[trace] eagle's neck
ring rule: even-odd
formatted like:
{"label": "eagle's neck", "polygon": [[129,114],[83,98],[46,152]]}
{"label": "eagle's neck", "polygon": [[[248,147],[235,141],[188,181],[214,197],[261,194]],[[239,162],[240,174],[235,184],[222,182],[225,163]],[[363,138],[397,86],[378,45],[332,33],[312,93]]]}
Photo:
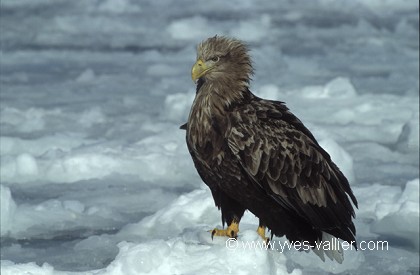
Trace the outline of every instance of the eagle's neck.
{"label": "eagle's neck", "polygon": [[232,105],[244,103],[248,98],[250,93],[249,90],[249,80],[247,77],[242,79],[234,78],[220,74],[216,79],[206,79],[200,78],[197,84],[196,97],[196,101],[202,100],[212,108],[228,110],[230,109]]}
{"label": "eagle's neck", "polygon": [[201,148],[208,146],[208,143],[212,144],[213,150],[216,143],[220,142],[225,139],[224,130],[227,125],[227,114],[234,106],[242,104],[249,100],[251,95],[248,89],[248,83],[245,81],[233,81],[228,79],[220,78],[216,80],[206,80],[200,79],[197,85],[197,92],[190,113],[187,126],[187,137],[191,145]]}

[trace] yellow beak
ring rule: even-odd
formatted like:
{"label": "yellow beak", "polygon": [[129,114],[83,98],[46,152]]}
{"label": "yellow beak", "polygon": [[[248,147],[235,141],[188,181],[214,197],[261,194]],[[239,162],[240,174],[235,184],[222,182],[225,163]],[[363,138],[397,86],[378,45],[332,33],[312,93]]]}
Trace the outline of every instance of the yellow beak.
{"label": "yellow beak", "polygon": [[210,68],[200,59],[198,59],[196,63],[193,65],[191,73],[192,79],[194,81],[195,81],[204,75]]}

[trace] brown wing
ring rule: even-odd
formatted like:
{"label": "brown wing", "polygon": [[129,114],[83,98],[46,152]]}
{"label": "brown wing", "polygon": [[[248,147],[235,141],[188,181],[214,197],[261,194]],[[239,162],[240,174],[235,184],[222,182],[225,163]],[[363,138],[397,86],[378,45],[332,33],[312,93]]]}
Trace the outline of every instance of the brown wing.
{"label": "brown wing", "polygon": [[353,240],[355,231],[351,218],[355,214],[346,193],[350,196],[356,206],[357,202],[352,192],[347,180],[328,155],[318,144],[307,128],[280,102],[263,100],[256,98],[248,105],[239,107],[232,112],[230,119],[231,127],[227,137],[229,147],[233,153],[239,160],[245,172],[252,182],[264,188],[269,195],[278,202],[280,206],[299,215],[315,227],[322,230],[331,229],[331,233],[337,228],[344,230],[343,234],[338,234],[340,238]]}

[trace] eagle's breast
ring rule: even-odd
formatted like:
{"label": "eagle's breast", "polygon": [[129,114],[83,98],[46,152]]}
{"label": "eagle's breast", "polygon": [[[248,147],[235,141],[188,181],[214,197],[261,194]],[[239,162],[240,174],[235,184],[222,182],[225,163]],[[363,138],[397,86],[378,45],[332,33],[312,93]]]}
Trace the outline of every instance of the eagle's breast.
{"label": "eagle's breast", "polygon": [[226,117],[221,110],[214,105],[214,101],[210,93],[198,93],[193,103],[189,116],[187,126],[187,142],[189,147],[194,153],[197,158],[207,166],[218,164],[219,166],[224,156],[225,131],[228,122]]}

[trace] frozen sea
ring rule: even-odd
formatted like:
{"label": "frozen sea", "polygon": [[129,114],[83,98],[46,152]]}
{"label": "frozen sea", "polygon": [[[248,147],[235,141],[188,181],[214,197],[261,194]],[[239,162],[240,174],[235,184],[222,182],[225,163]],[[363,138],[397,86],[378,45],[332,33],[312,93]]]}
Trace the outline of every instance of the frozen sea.
{"label": "frozen sea", "polygon": [[[68,1],[64,0],[2,0],[0,4],[0,62],[1,247],[1,274],[8,274],[371,274],[419,274],[419,3],[415,0],[361,0],[267,1],[237,0],[225,1],[161,0],[151,1],[117,0]],[[251,86],[254,93],[265,98],[281,100],[304,122],[348,177],[360,204],[356,214],[357,241],[372,245],[358,251],[345,251],[345,260],[341,265],[329,260],[322,262],[313,252],[283,251],[243,248],[227,249],[224,237],[211,240],[209,230],[221,225],[220,213],[214,205],[209,191],[196,173],[185,144],[185,132],[178,129],[186,120],[196,90],[190,76],[190,69],[195,60],[195,44],[214,34],[234,36],[247,42],[250,46],[256,72]],[[257,241],[256,227],[259,221],[248,212],[244,217],[239,235],[239,241]],[[386,240],[388,248],[379,249],[373,244]]]}

